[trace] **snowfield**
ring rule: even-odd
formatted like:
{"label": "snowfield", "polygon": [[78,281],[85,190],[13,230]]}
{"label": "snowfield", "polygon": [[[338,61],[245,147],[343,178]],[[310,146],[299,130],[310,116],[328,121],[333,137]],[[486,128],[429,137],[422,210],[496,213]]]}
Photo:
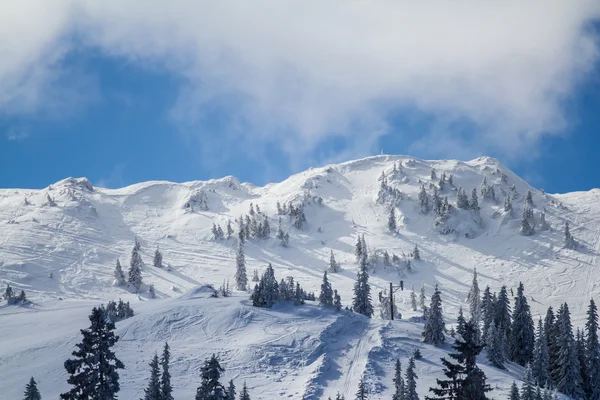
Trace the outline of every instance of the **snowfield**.
{"label": "snowfield", "polygon": [[[28,293],[32,306],[0,306],[0,399],[19,399],[30,376],[35,376],[44,399],[55,398],[68,387],[63,363],[81,337],[78,330],[89,327],[87,317],[92,307],[119,298],[130,302],[137,315],[117,323],[117,334],[121,336],[115,352],[127,367],[121,374],[121,399],[141,398],[151,357],[168,340],[172,351],[172,370],[175,399],[193,398],[203,360],[216,352],[226,369],[225,380],[234,379],[239,388],[245,379],[253,399],[321,399],[339,392],[352,399],[360,377],[365,376],[373,399],[391,398],[394,360],[399,356],[404,366],[415,347],[420,347],[424,359],[417,361],[418,389],[422,397],[441,374],[440,359],[451,347],[436,348],[421,343],[422,324],[407,321],[411,316],[409,292],[424,283],[429,300],[434,284],[440,285],[447,326],[453,324],[460,306],[465,307],[474,267],[478,271],[480,288],[498,291],[502,285],[514,288],[523,281],[535,322],[551,306],[568,301],[575,326],[582,326],[590,297],[600,301],[600,190],[550,195],[532,187],[494,159],[484,157],[469,161],[426,161],[404,156],[379,156],[304,171],[282,182],[259,187],[230,178],[190,183],[148,182],[114,190],[93,187],[86,179],[68,178],[42,190],[0,189],[0,283]],[[370,251],[409,255],[417,244],[422,259],[386,268],[380,260],[370,274],[376,317],[372,320],[347,312],[336,313],[312,303],[302,306],[279,304],[270,310],[251,307],[248,293],[236,292],[229,298],[210,299],[206,284],[218,287],[228,278],[233,285],[237,244],[237,217],[248,214],[251,203],[270,221],[271,239],[251,239],[244,246],[249,278],[272,262],[277,280],[291,275],[307,290],[317,293],[332,250],[343,271],[328,274],[333,287],[340,292],[344,306],[350,305],[356,272],[354,245],[358,236],[363,234]],[[446,222],[447,234],[442,234],[434,213],[422,214],[418,197],[422,184],[430,197],[442,173],[453,176],[453,185],[446,183],[439,195],[455,205],[459,186],[470,196],[475,187],[479,196],[479,216],[461,209]],[[126,273],[135,237],[141,242],[144,288],[139,296],[113,285],[115,261],[119,258]],[[404,319],[398,321],[381,321],[377,311],[377,293],[402,280],[405,290],[396,292],[396,303]],[[513,380],[522,377],[522,368],[510,365],[507,372],[492,368],[482,355],[481,364],[495,390],[490,397],[502,399]],[[537,226],[535,235],[525,237],[518,232],[527,192],[531,191],[536,221],[542,211],[550,229]],[[308,224],[299,231],[286,215],[277,215],[277,203],[303,204]],[[214,222],[224,229],[230,220],[236,233],[229,239],[215,241],[210,230]],[[290,247],[282,247],[275,237],[279,217],[290,236]],[[563,247],[565,220],[579,245],[575,250]],[[395,206],[399,232],[392,234],[386,226],[391,203]],[[482,199],[480,190],[483,179],[495,190],[496,201]],[[152,258],[157,245],[170,269],[152,267]],[[395,195],[380,194],[382,171]],[[146,288],[153,283],[159,299],[150,299]],[[504,198],[512,199],[513,212],[504,212]]]}

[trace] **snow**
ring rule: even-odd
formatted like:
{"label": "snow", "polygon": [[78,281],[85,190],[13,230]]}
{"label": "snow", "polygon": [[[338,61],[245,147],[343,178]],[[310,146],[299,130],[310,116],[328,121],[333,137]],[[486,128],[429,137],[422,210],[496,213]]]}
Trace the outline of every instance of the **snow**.
{"label": "snow", "polygon": [[[575,325],[582,326],[589,298],[599,299],[600,235],[600,190],[550,195],[533,188],[493,158],[483,157],[467,162],[451,160],[426,161],[406,156],[377,156],[305,171],[282,182],[259,187],[229,177],[203,182],[146,182],[115,190],[93,187],[87,179],[66,179],[41,190],[0,189],[0,282],[25,291],[34,304],[28,307],[0,306],[0,398],[19,398],[30,376],[34,375],[44,398],[55,398],[67,388],[63,363],[79,340],[92,306],[119,298],[130,302],[137,316],[116,324],[121,338],[116,350],[127,369],[121,372],[121,399],[141,398],[151,356],[168,340],[173,351],[174,398],[191,398],[198,384],[200,363],[214,352],[219,354],[227,371],[225,379],[234,378],[239,387],[247,379],[252,398],[326,398],[338,391],[352,398],[360,377],[364,375],[375,398],[391,397],[393,362],[400,356],[404,367],[414,347],[421,347],[423,360],[417,361],[418,387],[421,396],[441,373],[440,359],[450,347],[435,348],[421,344],[422,324],[406,322],[417,313],[410,311],[410,288],[424,282],[429,300],[434,284],[440,285],[446,322],[453,324],[460,305],[465,306],[474,266],[478,271],[480,288],[516,287],[522,280],[535,319],[549,307],[568,301]],[[290,247],[282,248],[277,239],[247,241],[245,248],[248,276],[272,262],[277,280],[291,274],[306,290],[318,292],[332,249],[343,271],[327,274],[333,288],[339,291],[344,305],[350,305],[357,266],[353,256],[357,234],[364,234],[369,249],[409,254],[417,243],[423,260],[413,262],[414,272],[385,270],[381,264],[370,275],[373,298],[391,282],[404,281],[405,291],[396,293],[403,321],[382,321],[324,309],[313,304],[300,307],[279,304],[270,311],[249,306],[247,293],[236,292],[232,298],[209,298],[205,284],[220,286],[225,278],[234,281],[237,238],[216,242],[210,237],[213,222],[222,226],[238,217],[248,213],[250,203],[260,206],[275,232],[277,225],[276,202],[304,202],[308,226],[300,232],[282,215],[284,231],[290,233]],[[478,191],[484,177],[493,185],[498,199],[495,205],[479,197],[481,227],[466,213],[460,213],[455,226],[462,230],[452,235],[439,235],[434,226],[435,215],[421,215],[417,198],[421,185],[429,186],[432,167],[438,176],[452,174],[456,188],[447,187],[439,193],[454,204],[458,185],[469,194],[474,186]],[[135,236],[140,240],[145,285],[154,284],[158,299],[150,300],[147,292],[136,295],[113,285],[115,261],[119,258],[126,274]],[[388,205],[376,203],[382,170],[388,175],[399,161],[403,170],[389,184],[404,193],[397,205],[398,234],[387,231]],[[532,190],[535,212],[544,211],[551,229],[526,238],[517,232],[527,190]],[[507,391],[513,380],[522,377],[522,369],[497,370],[480,359],[492,385]],[[579,246],[576,250],[563,249],[563,222],[567,221]],[[503,194],[515,185],[512,216],[503,213]],[[172,270],[151,268],[155,246],[160,246],[164,265],[171,264]],[[184,207],[187,202],[204,198],[209,209]],[[309,200],[321,196],[323,205]],[[56,205],[48,205],[48,195]],[[476,237],[464,238],[468,231]]]}

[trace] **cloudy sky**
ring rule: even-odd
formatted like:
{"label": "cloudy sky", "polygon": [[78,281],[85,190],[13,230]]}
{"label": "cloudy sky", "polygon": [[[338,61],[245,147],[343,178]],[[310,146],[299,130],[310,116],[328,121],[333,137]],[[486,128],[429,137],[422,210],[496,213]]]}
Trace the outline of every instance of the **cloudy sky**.
{"label": "cloudy sky", "polygon": [[22,0],[0,6],[0,187],[43,187],[67,176],[87,176],[96,184],[113,187],[154,179],[182,181],[232,175],[262,185],[306,168],[376,154],[408,154],[423,158],[469,159],[482,155],[493,155],[534,184],[554,193],[600,187],[600,170],[596,161],[600,143],[600,4],[597,0],[491,1],[452,1],[344,0],[162,1]]}

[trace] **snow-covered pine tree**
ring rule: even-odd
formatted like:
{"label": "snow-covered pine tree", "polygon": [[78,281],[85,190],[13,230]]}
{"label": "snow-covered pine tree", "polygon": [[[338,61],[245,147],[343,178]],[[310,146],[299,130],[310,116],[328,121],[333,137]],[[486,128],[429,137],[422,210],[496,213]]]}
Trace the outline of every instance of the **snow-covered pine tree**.
{"label": "snow-covered pine tree", "polygon": [[158,246],[157,247],[154,254],[153,262],[153,266],[156,268],[162,268],[163,266],[162,262],[163,258]]}
{"label": "snow-covered pine tree", "polygon": [[153,284],[152,283],[149,287],[149,295],[151,299],[155,299],[156,298],[156,294],[155,289]]}
{"label": "snow-covered pine tree", "polygon": [[532,194],[530,190],[528,190],[526,196],[526,206],[530,208],[533,208],[534,204],[533,203]]}
{"label": "snow-covered pine tree", "polygon": [[290,234],[287,233],[283,234],[283,235],[280,243],[282,247],[286,247],[286,249],[289,245],[289,235]]}
{"label": "snow-covered pine tree", "polygon": [[568,221],[565,222],[564,231],[564,244],[565,248],[571,249],[575,249],[576,247],[576,242],[571,233],[570,232],[569,225]]}
{"label": "snow-covered pine tree", "polygon": [[140,288],[142,283],[142,278],[141,271],[142,261],[138,251],[138,246],[134,246],[132,250],[130,261],[130,267],[128,273],[128,286],[133,287],[137,292]]}
{"label": "snow-covered pine tree", "polygon": [[509,355],[508,346],[510,342],[511,320],[511,309],[506,286],[502,286],[497,299],[494,300],[495,308],[494,323],[495,321],[498,331],[498,333],[503,335],[503,343],[506,348],[505,354]]}
{"label": "snow-covered pine tree", "polygon": [[432,181],[434,181],[438,178],[437,177],[435,170],[432,168],[431,170],[430,177]]}
{"label": "snow-covered pine tree", "polygon": [[255,269],[254,268],[252,281],[255,282],[259,282],[260,280],[259,273],[258,275],[258,271],[259,270]]}
{"label": "snow-covered pine tree", "polygon": [[488,336],[485,338],[486,348],[486,352],[487,358],[490,363],[497,368],[501,369],[505,369],[504,363],[505,361],[504,350],[504,346],[502,340],[502,335],[498,334],[496,326],[493,321],[487,332]]}
{"label": "snow-covered pine tree", "polygon": [[230,239],[234,232],[234,231],[231,225],[231,221],[229,220],[228,220],[226,228],[227,235],[227,239]]}
{"label": "snow-covered pine tree", "polygon": [[238,246],[238,250],[236,256],[236,272],[235,277],[237,289],[243,291],[247,290],[247,285],[248,281],[247,277],[246,268],[245,257],[243,248],[243,244],[241,241]]}
{"label": "snow-covered pine tree", "polygon": [[368,262],[368,248],[366,243],[365,236],[363,233],[361,236],[361,247],[362,251],[361,256],[362,257],[363,253],[367,260]]}
{"label": "snow-covered pine tree", "polygon": [[225,237],[223,230],[220,225],[217,225],[217,234],[218,240],[223,240]]}
{"label": "snow-covered pine tree", "polygon": [[147,388],[145,390],[144,400],[161,400],[160,379],[159,360],[156,352],[150,364],[150,376]]}
{"label": "snow-covered pine tree", "polygon": [[335,256],[332,249],[331,249],[330,254],[329,271],[335,273],[339,272],[340,268],[340,267],[335,258]]}
{"label": "snow-covered pine tree", "polygon": [[214,353],[209,360],[206,360],[204,365],[201,370],[201,384],[197,389],[195,400],[227,400],[226,390],[219,380],[225,369],[220,364],[218,359]]}
{"label": "snow-covered pine tree", "polygon": [[410,294],[411,303],[411,307],[413,311],[417,311],[417,296],[414,290],[414,285],[413,287]]}
{"label": "snow-covered pine tree", "polygon": [[267,239],[270,238],[271,228],[267,217],[264,218],[262,229],[262,235],[261,235],[263,239]]}
{"label": "snow-covered pine tree", "polygon": [[520,395],[518,387],[515,381],[513,381],[509,395],[509,396],[508,400],[520,400]]}
{"label": "snow-covered pine tree", "polygon": [[41,395],[37,387],[37,384],[33,377],[31,377],[29,382],[26,386],[24,396],[24,400],[41,400]]}
{"label": "snow-covered pine tree", "polygon": [[445,342],[444,332],[445,330],[445,324],[443,319],[441,294],[436,283],[434,293],[431,298],[430,309],[430,313],[425,323],[423,335],[424,337],[424,342],[429,344],[438,345]]}
{"label": "snow-covered pine tree", "polygon": [[512,203],[510,199],[510,196],[506,196],[505,198],[504,205],[504,211],[507,213],[511,213],[513,208],[512,205]]}
{"label": "snow-covered pine tree", "polygon": [[475,267],[473,273],[473,278],[472,283],[467,299],[469,303],[469,310],[471,315],[471,319],[474,323],[475,326],[478,333],[478,337],[480,336],[479,329],[480,324],[481,320],[481,303],[480,290],[478,285],[477,272]]}
{"label": "snow-covered pine tree", "polygon": [[535,383],[532,374],[531,368],[528,364],[525,370],[525,373],[521,390],[521,400],[536,400],[536,396]]}
{"label": "snow-covered pine tree", "polygon": [[417,245],[415,244],[412,254],[414,260],[419,260],[421,259],[420,254],[420,252]]}
{"label": "snow-covered pine tree", "polygon": [[402,376],[402,372],[400,359],[397,359],[395,363],[395,374],[393,379],[394,387],[394,392],[392,400],[405,400],[405,385],[404,380]]}
{"label": "snow-covered pine tree", "polygon": [[165,343],[160,361],[162,372],[160,383],[160,388],[161,396],[160,400],[173,400],[170,369],[170,351],[168,343]]}
{"label": "snow-covered pine tree", "polygon": [[[600,382],[600,344],[598,336],[598,315],[597,308],[593,299],[591,298],[587,313],[587,318],[585,326],[586,330],[586,344],[587,364],[590,382]],[[600,385],[592,385],[591,391],[588,398],[591,400],[600,400]]]}
{"label": "snow-covered pine tree", "polygon": [[493,302],[493,298],[491,294],[491,289],[487,285],[481,299],[481,310],[483,321],[482,337],[485,342],[488,336],[488,331],[494,321],[495,313],[495,305]]}
{"label": "snow-covered pine tree", "polygon": [[558,370],[558,346],[556,341],[558,334],[558,328],[552,307],[549,306],[546,314],[544,320],[544,330],[548,347],[549,356],[550,386],[554,387],[553,372]]}
{"label": "snow-covered pine tree", "polygon": [[334,290],[334,302],[333,304],[336,311],[340,311],[342,307],[341,298],[337,291],[338,290]]}
{"label": "snow-covered pine tree", "polygon": [[359,237],[358,235],[357,240],[355,246],[355,259],[356,263],[359,263],[361,261],[362,257],[363,250],[362,249],[362,243],[360,235]]}
{"label": "snow-covered pine tree", "polygon": [[96,399],[115,400],[120,389],[118,369],[123,369],[124,365],[115,355],[112,348],[119,339],[114,333],[115,325],[106,319],[103,311],[99,308],[93,308],[89,319],[91,323],[90,328],[81,330],[83,337],[82,342],[76,345],[77,349],[71,354],[75,357],[65,361],[64,366],[69,376],[67,383],[73,386],[69,391],[60,395],[62,400],[79,400],[91,398],[86,396],[82,398],[81,393],[94,393]]}
{"label": "snow-covered pine tree", "polygon": [[585,340],[584,336],[583,331],[577,328],[576,335],[576,348],[577,356],[579,364],[580,375],[582,379],[582,384],[581,386],[584,392],[586,399],[589,399],[592,391],[592,386],[599,383],[590,381],[589,369],[587,364],[586,349]]}
{"label": "snow-covered pine tree", "polygon": [[358,388],[355,398],[355,400],[367,400],[367,391],[366,386],[362,377],[359,381]]}
{"label": "snow-covered pine tree", "polygon": [[462,187],[459,187],[457,197],[457,208],[463,209],[465,210],[469,209],[469,201],[465,191]]}
{"label": "snow-covered pine tree", "polygon": [[388,224],[388,230],[393,233],[395,233],[397,229],[395,212],[395,208],[396,207],[392,206],[390,208],[390,212],[388,217],[388,221],[387,226]]}
{"label": "snow-covered pine tree", "polygon": [[426,300],[425,287],[423,281],[421,284],[419,299],[419,305],[420,309],[424,311],[426,307]]}
{"label": "snow-covered pine tree", "polygon": [[230,380],[229,383],[226,393],[226,400],[235,400],[236,390],[233,380]]}
{"label": "snow-covered pine tree", "polygon": [[557,390],[564,394],[578,399],[584,397],[582,386],[582,379],[580,375],[580,366],[578,360],[575,341],[573,333],[568,305],[564,303],[559,310],[557,318],[557,322],[559,334],[557,338],[558,354],[558,370],[553,371],[553,379],[556,383]]}
{"label": "snow-covered pine tree", "polygon": [[211,232],[215,241],[219,239],[216,225],[213,221],[212,229],[211,227]]}
{"label": "snow-covered pine tree", "polygon": [[460,305],[457,320],[457,326],[456,331],[459,335],[463,335],[466,323],[466,319],[464,318],[463,309]]}
{"label": "snow-covered pine tree", "polygon": [[114,273],[115,279],[117,286],[121,286],[125,285],[126,281],[125,276],[120,263],[119,259],[117,259],[116,265]]}
{"label": "snow-covered pine tree", "polygon": [[405,400],[419,400],[419,398],[416,389],[416,380],[418,377],[415,371],[415,361],[412,355],[409,359],[407,368],[405,374]]}
{"label": "snow-covered pine tree", "polygon": [[445,172],[442,172],[442,174],[438,182],[438,185],[439,189],[443,191],[446,183],[446,176]]}
{"label": "snow-covered pine tree", "polygon": [[429,199],[424,185],[422,185],[418,195],[419,202],[420,208],[421,213],[426,214],[429,212]]}
{"label": "snow-covered pine tree", "polygon": [[533,360],[531,366],[533,379],[537,386],[544,387],[551,381],[550,374],[550,362],[548,349],[547,338],[543,325],[542,319],[540,318],[537,326],[534,350],[533,355]]}
{"label": "snow-covered pine tree", "polygon": [[371,301],[371,288],[369,282],[368,266],[366,253],[362,253],[356,281],[354,287],[353,310],[370,318],[373,316],[373,307]]}
{"label": "snow-covered pine tree", "polygon": [[247,387],[245,380],[241,391],[240,394],[239,400],[251,400]]}
{"label": "snow-covered pine tree", "polygon": [[470,209],[475,211],[479,211],[478,198],[477,192],[476,188],[473,188],[470,201],[469,202],[469,207]]}
{"label": "snow-covered pine tree", "polygon": [[246,239],[247,240],[248,240],[252,237],[251,234],[251,229],[252,223],[249,215],[246,215],[245,217],[244,230],[244,235]]}
{"label": "snow-covered pine tree", "polygon": [[526,298],[524,294],[524,286],[520,281],[517,291],[513,313],[509,346],[511,360],[519,365],[524,366],[531,362],[533,358],[533,352],[535,340],[534,325],[529,306]]}
{"label": "snow-covered pine tree", "polygon": [[334,300],[333,296],[333,292],[331,284],[328,280],[327,275],[327,271],[325,271],[323,277],[319,299],[319,305],[326,306],[332,306]]}

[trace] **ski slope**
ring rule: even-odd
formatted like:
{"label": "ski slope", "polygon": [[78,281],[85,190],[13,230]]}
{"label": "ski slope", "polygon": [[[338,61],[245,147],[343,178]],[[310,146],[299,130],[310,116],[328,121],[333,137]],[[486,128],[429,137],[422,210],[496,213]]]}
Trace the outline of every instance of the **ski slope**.
{"label": "ski slope", "polygon": [[[122,399],[140,398],[151,354],[167,339],[173,345],[176,398],[190,398],[196,387],[200,362],[213,351],[223,355],[228,378],[246,379],[257,398],[319,398],[340,392],[354,394],[359,377],[366,375],[373,394],[384,396],[390,392],[392,364],[396,356],[406,357],[419,342],[420,326],[404,321],[393,322],[329,313],[313,305],[260,311],[246,305],[247,294],[239,293],[229,299],[209,299],[192,294],[204,284],[220,285],[224,279],[234,279],[237,237],[215,242],[210,231],[214,222],[224,227],[229,221],[247,215],[251,203],[269,218],[272,234],[269,240],[251,240],[244,245],[249,275],[272,262],[278,280],[291,274],[305,289],[317,292],[332,249],[343,270],[328,277],[346,305],[350,304],[357,267],[354,261],[354,244],[358,235],[364,234],[369,249],[407,255],[418,244],[422,260],[412,260],[412,271],[384,268],[380,262],[371,274],[374,301],[378,292],[402,279],[406,290],[397,293],[397,304],[405,319],[410,316],[409,291],[424,282],[428,296],[439,283],[447,322],[453,323],[459,306],[464,306],[475,266],[481,288],[515,287],[522,280],[536,320],[549,306],[568,301],[575,325],[582,326],[589,297],[600,298],[600,190],[550,195],[533,188],[494,159],[483,157],[467,162],[450,160],[427,161],[405,156],[378,156],[309,170],[261,188],[230,177],[202,182],[146,182],[115,190],[94,187],[84,178],[68,178],[41,190],[0,189],[0,283],[25,290],[34,304],[30,307],[0,307],[0,398],[18,398],[29,375],[35,375],[45,398],[59,394],[67,381],[61,364],[73,348],[78,330],[87,326],[87,316],[92,306],[120,297],[131,302],[137,316],[117,324],[122,338],[118,351],[128,368],[122,374]],[[455,188],[448,185],[439,194],[455,204],[459,185],[469,194],[485,180],[495,188],[497,202],[479,200],[481,222],[462,212],[450,222],[456,232],[443,236],[434,225],[435,214],[422,215],[418,201],[419,188],[438,182],[429,178],[432,167],[438,176],[452,174]],[[135,236],[141,244],[144,284],[154,284],[159,298],[151,301],[145,291],[138,296],[113,285],[113,269],[118,257],[126,271]],[[296,230],[286,216],[282,216],[283,230],[290,233],[290,246],[284,249],[274,237],[278,222],[276,203],[303,202],[308,224],[303,230]],[[526,238],[518,233],[520,216],[528,189],[532,192],[535,213],[544,212],[550,227]],[[377,201],[382,170],[392,186],[403,194],[395,204],[399,231],[394,235],[386,229],[390,203]],[[425,394],[428,380],[441,374],[439,359],[444,350],[422,347],[426,362],[418,363],[421,394]],[[488,367],[486,373],[500,388],[507,388],[519,371],[500,372]],[[567,220],[580,247],[575,250],[563,249],[563,225]],[[151,268],[153,252],[158,245],[171,270]],[[503,211],[504,192],[512,197],[512,216]],[[402,172],[393,173],[393,164],[400,164]],[[216,301],[219,312],[211,314]]]}

